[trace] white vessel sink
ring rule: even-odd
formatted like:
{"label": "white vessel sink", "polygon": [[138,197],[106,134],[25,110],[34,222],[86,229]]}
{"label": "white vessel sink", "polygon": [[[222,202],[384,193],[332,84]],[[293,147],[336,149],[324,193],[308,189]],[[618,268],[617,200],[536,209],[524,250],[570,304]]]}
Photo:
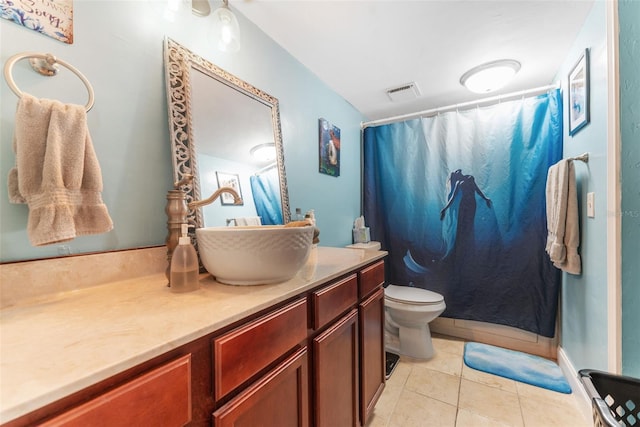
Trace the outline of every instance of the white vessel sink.
{"label": "white vessel sink", "polygon": [[201,260],[207,271],[213,275],[218,282],[233,285],[254,285],[279,283],[291,279],[304,265],[310,254],[314,230],[313,226],[295,227],[276,226],[268,226],[211,227],[196,229],[196,236]]}

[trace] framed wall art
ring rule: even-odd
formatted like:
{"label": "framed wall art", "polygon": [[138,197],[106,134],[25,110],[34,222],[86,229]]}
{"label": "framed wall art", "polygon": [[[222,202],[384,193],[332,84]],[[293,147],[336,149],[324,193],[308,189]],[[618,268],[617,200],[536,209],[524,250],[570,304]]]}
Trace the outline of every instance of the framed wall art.
{"label": "framed wall art", "polygon": [[336,177],[340,176],[340,129],[330,124],[327,120],[320,118],[319,121],[319,172],[325,174]]}
{"label": "framed wall art", "polygon": [[[216,176],[218,183],[218,188],[225,187],[229,187],[235,190],[242,199],[242,194],[240,184],[239,175],[235,174],[220,172],[216,172]],[[243,203],[236,205],[234,202],[234,198],[231,194],[227,193],[222,193],[220,196],[221,206],[230,205],[239,206],[245,204]]]}
{"label": "framed wall art", "polygon": [[589,109],[589,50],[585,49],[579,60],[571,70],[568,77],[568,110],[569,134],[572,136],[589,123],[590,118]]}
{"label": "framed wall art", "polygon": [[4,18],[24,27],[68,44],[73,44],[73,0],[38,0],[22,1],[0,0],[0,17]]}

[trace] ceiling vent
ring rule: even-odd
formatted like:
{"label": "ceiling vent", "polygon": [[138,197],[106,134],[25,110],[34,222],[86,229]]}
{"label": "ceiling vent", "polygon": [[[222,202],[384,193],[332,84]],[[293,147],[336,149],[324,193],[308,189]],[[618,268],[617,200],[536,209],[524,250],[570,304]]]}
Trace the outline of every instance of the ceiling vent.
{"label": "ceiling vent", "polygon": [[386,92],[390,99],[394,102],[403,102],[416,99],[421,95],[419,90],[415,82],[411,82],[394,88],[387,89]]}

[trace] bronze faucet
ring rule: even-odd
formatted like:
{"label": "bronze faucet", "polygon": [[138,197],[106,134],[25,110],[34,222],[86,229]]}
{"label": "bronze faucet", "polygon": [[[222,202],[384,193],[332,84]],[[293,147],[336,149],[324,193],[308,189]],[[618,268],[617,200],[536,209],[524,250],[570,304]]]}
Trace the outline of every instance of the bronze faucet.
{"label": "bronze faucet", "polygon": [[193,201],[187,204],[185,191],[181,190],[180,187],[188,183],[193,179],[193,175],[186,173],[183,179],[174,183],[174,189],[167,192],[167,203],[165,210],[167,217],[167,225],[168,233],[165,242],[167,249],[167,257],[168,265],[165,274],[169,280],[171,261],[173,252],[178,243],[181,232],[182,224],[187,223],[187,216],[189,211],[213,203],[221,194],[226,193],[231,194],[234,199],[234,204],[238,205],[243,203],[242,199],[236,191],[230,187],[222,187],[217,190],[209,197],[205,199],[197,201]]}

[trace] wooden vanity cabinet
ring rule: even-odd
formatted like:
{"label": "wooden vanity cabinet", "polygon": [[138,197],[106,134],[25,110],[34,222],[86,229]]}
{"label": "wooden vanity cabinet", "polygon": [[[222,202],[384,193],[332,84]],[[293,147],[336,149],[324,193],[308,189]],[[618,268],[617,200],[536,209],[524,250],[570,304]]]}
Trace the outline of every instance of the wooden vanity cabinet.
{"label": "wooden vanity cabinet", "polygon": [[384,388],[385,382],[384,315],[384,292],[382,287],[384,283],[384,262],[381,261],[364,269],[358,274],[360,302],[358,306],[359,319],[360,369],[360,418],[363,426],[367,423],[375,405]]}
{"label": "wooden vanity cabinet", "polygon": [[[356,427],[365,425],[384,387],[384,347],[383,336],[384,304],[382,286],[384,279],[384,263],[380,262],[306,293],[306,298],[292,302],[273,312],[235,329],[214,340],[214,376],[216,399],[223,398],[223,405],[213,413],[215,427],[270,426]],[[263,368],[290,351],[292,346],[298,350],[258,378],[252,377],[259,369],[247,369],[251,364]],[[245,389],[227,401],[225,393],[233,392],[240,383]],[[227,370],[235,372],[231,385],[222,387],[218,384],[227,384]],[[303,318],[303,308],[308,311],[309,330]],[[307,337],[307,345],[293,346]],[[245,370],[251,375],[237,375]],[[270,337],[265,331],[272,331]]]}
{"label": "wooden vanity cabinet", "polygon": [[309,290],[217,331],[208,334],[7,423],[1,427],[17,427],[37,425],[58,426],[108,425],[113,426],[147,425],[160,426],[214,426],[341,427],[364,426],[384,386],[383,299],[384,263],[380,261]]}

